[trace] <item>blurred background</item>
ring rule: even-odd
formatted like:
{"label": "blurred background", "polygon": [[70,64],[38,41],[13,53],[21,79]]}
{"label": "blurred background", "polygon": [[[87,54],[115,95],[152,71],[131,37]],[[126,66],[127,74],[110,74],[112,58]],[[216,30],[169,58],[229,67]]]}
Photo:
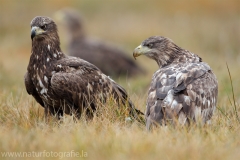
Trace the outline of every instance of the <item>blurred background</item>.
{"label": "blurred background", "polygon": [[[60,9],[67,7],[72,8],[80,12],[84,20],[85,29],[88,35],[93,37],[97,37],[109,42],[113,43],[127,51],[130,57],[132,57],[132,51],[137,46],[145,39],[154,35],[160,35],[168,37],[181,47],[199,55],[206,62],[211,66],[217,76],[219,83],[219,105],[231,95],[231,87],[226,62],[228,63],[232,78],[235,93],[238,101],[239,100],[240,90],[239,86],[240,80],[239,72],[240,66],[240,1],[236,0],[168,0],[164,1],[156,0],[123,0],[119,1],[107,0],[70,0],[66,1],[60,0],[54,0],[50,1],[46,0],[37,1],[23,0],[19,1],[9,0],[0,0],[0,95],[7,95],[12,94],[17,96],[22,95],[26,95],[23,79],[28,63],[31,51],[30,24],[31,20],[36,16],[46,16],[53,17],[53,14]],[[125,87],[131,94],[140,97],[145,97],[150,83],[152,75],[158,68],[155,62],[145,57],[139,57],[136,62],[148,72],[144,75],[132,78],[124,77],[114,79]],[[60,38],[63,52],[65,52],[67,36],[63,28],[59,27]]]}

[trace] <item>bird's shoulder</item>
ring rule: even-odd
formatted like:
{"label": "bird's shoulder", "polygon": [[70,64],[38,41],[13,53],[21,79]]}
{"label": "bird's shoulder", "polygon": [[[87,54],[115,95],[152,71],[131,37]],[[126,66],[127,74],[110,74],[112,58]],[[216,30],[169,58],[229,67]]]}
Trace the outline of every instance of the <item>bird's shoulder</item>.
{"label": "bird's shoulder", "polygon": [[207,63],[202,62],[198,62],[200,63],[180,63],[172,64],[168,66],[161,68],[155,72],[152,78],[152,81],[150,86],[149,93],[154,92],[156,93],[157,98],[162,99],[164,99],[169,91],[173,89],[175,93],[178,93],[184,90],[190,84],[195,80],[199,78],[209,71],[211,70]]}
{"label": "bird's shoulder", "polygon": [[80,70],[83,69],[87,71],[92,71],[96,70],[97,71],[101,71],[96,66],[82,59],[77,57],[67,56],[66,57],[54,62],[54,69],[57,71],[66,72],[70,69],[71,72],[71,69],[76,71],[76,70]]}
{"label": "bird's shoulder", "polygon": [[56,66],[55,72],[56,73],[52,74],[51,81],[51,87],[56,91],[59,93],[63,92],[64,90],[67,91],[67,90],[73,92],[78,93],[82,91],[86,91],[86,92],[90,91],[93,92],[99,90],[106,90],[113,84],[111,83],[115,83],[112,79],[101,72],[97,67],[90,63],[86,61],[79,58],[69,56],[59,61],[55,62],[55,68]]}

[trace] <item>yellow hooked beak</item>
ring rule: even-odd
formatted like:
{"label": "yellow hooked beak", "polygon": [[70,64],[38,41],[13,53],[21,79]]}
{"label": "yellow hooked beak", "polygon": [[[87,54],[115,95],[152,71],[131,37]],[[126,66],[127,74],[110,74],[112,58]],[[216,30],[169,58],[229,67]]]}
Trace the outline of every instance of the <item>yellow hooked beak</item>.
{"label": "yellow hooked beak", "polygon": [[133,56],[135,59],[136,61],[136,57],[137,57],[144,54],[149,51],[151,50],[149,48],[145,46],[139,45],[139,46],[135,48],[133,52]]}
{"label": "yellow hooked beak", "polygon": [[32,39],[36,36],[41,34],[45,32],[44,30],[38,27],[34,26],[33,26],[31,30],[31,39]]}

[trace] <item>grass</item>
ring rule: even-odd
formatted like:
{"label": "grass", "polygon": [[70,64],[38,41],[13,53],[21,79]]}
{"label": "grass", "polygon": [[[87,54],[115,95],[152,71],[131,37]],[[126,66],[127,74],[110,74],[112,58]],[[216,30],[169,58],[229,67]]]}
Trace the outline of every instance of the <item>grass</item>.
{"label": "grass", "polygon": [[[238,159],[240,155],[238,150],[240,146],[239,131],[239,124],[232,108],[224,109],[229,118],[217,110],[213,119],[212,125],[203,127],[195,126],[188,128],[182,128],[162,127],[151,132],[147,132],[144,126],[137,123],[129,124],[122,120],[117,120],[116,116],[111,109],[112,106],[106,106],[106,109],[102,110],[100,115],[91,121],[87,121],[83,118],[76,124],[71,116],[65,116],[60,125],[53,120],[46,124],[43,118],[43,109],[38,106],[35,101],[24,98],[15,98],[6,96],[1,102],[0,111],[0,116],[1,130],[0,134],[1,140],[1,152],[13,151],[18,152],[42,152],[46,151],[61,152],[69,152],[73,150],[80,153],[87,152],[87,158],[92,159],[156,159],[160,157],[163,159]],[[56,156],[56,159],[61,158]]]}
{"label": "grass", "polygon": [[[240,80],[239,76],[240,30],[238,0],[225,1],[193,1],[184,0],[180,2],[175,0],[165,2],[150,0],[146,3],[133,0],[129,1],[125,0],[116,2],[107,0],[101,1],[91,1],[87,0],[79,1],[38,1],[34,2],[26,1],[20,2],[1,0],[0,17],[0,147],[1,159],[17,159],[9,157],[3,157],[2,153],[11,152],[31,152],[31,157],[26,157],[21,159],[32,159],[34,151],[46,155],[52,152],[56,153],[47,159],[67,159],[67,155],[63,156],[64,152],[71,153],[79,153],[83,158],[94,159],[175,159],[183,160],[188,159],[212,159],[223,160],[240,158],[239,113],[240,90],[238,86]],[[104,109],[99,111],[98,116],[91,121],[87,121],[83,118],[76,124],[71,116],[65,116],[59,125],[53,118],[47,125],[44,120],[43,108],[37,104],[32,97],[27,95],[24,86],[23,77],[28,63],[31,50],[30,29],[29,22],[37,15],[46,15],[51,17],[54,12],[66,5],[80,10],[85,18],[87,32],[92,36],[97,36],[120,45],[128,51],[130,56],[134,48],[143,40],[152,35],[162,35],[171,38],[180,46],[200,55],[212,68],[218,79],[219,87],[218,105],[212,120],[212,124],[204,127],[194,126],[183,128],[161,127],[148,133],[144,126],[137,123],[127,123],[123,118],[119,118],[113,110],[110,102]],[[141,56],[136,62],[147,70],[146,75],[133,78],[123,77],[116,79],[129,93],[132,100],[139,109],[145,112],[145,106],[148,88],[152,74],[158,68],[154,61]],[[60,37],[64,45],[64,30],[60,30]],[[72,154],[72,159],[77,159]],[[229,63],[227,68],[225,62]]]}
{"label": "grass", "polygon": [[235,97],[234,90],[232,82],[231,74],[227,63],[226,64],[228,71],[231,84],[232,93],[233,105],[234,110],[236,117],[236,118],[238,121],[239,123],[240,121],[238,114],[236,102]]}

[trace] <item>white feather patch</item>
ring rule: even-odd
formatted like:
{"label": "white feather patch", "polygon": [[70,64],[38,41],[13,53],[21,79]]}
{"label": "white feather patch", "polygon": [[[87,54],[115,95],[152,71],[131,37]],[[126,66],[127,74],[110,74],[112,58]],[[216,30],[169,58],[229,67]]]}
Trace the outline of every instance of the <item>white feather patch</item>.
{"label": "white feather patch", "polygon": [[43,84],[40,78],[39,79],[39,75],[38,78],[39,84],[42,89],[40,92],[42,94],[47,93],[47,89]]}
{"label": "white feather patch", "polygon": [[161,79],[166,78],[167,78],[167,76],[164,72],[164,74],[162,74]]}
{"label": "white feather patch", "polygon": [[149,93],[149,97],[154,98],[156,95],[156,90],[153,91]]}
{"label": "white feather patch", "polygon": [[171,89],[168,93],[168,94],[164,100],[162,101],[164,102],[163,107],[165,107],[170,106],[174,99],[173,100],[174,96],[173,98],[173,92]]}
{"label": "white feather patch", "polygon": [[190,101],[191,101],[189,97],[190,96],[184,96],[184,100],[187,105],[190,106]]}
{"label": "white feather patch", "polygon": [[44,88],[39,92],[42,94],[47,93],[47,89],[45,88]]}
{"label": "white feather patch", "polygon": [[207,104],[208,102],[208,107],[210,107],[210,101],[208,99]]}
{"label": "white feather patch", "polygon": [[171,109],[176,109],[177,106],[178,108],[179,103],[175,100],[174,99],[171,105]]}
{"label": "white feather patch", "polygon": [[47,83],[48,83],[48,79],[45,75],[44,77],[44,81]]}
{"label": "white feather patch", "polygon": [[50,52],[50,48],[51,48],[49,44],[48,45],[48,49]]}

